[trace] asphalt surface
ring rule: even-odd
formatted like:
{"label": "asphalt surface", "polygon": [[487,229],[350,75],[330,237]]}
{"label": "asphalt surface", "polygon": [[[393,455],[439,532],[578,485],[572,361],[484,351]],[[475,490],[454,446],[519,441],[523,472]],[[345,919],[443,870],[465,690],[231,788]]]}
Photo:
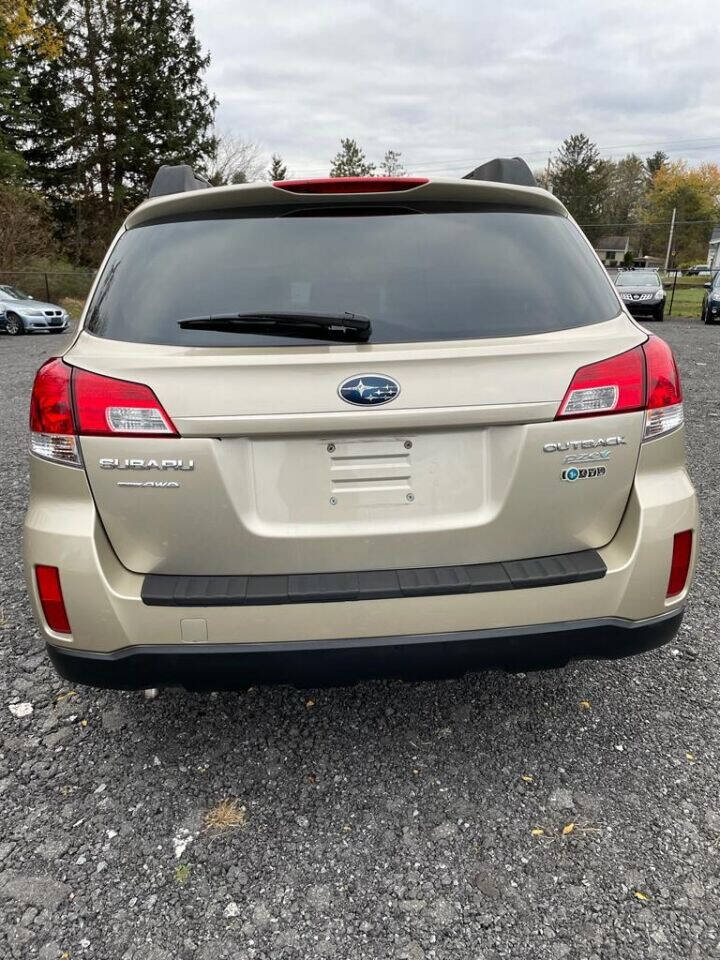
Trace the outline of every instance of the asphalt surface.
{"label": "asphalt surface", "polygon": [[[718,591],[720,432],[720,327],[666,321],[662,332],[675,348],[684,379],[690,466],[703,505],[703,551],[686,620],[675,643],[639,658],[613,663],[581,663],[559,671],[516,676],[492,673],[432,684],[367,683],[348,689],[308,691],[268,687],[239,694],[199,695],[167,690],[154,702],[132,694],[68,688],[49,667],[25,597],[20,556],[21,523],[27,495],[26,426],[30,382],[37,364],[63,344],[55,338],[0,338],[0,730],[0,956],[6,958],[153,960],[338,957],[419,960],[426,958],[610,960],[614,958],[704,958],[720,956],[720,733],[718,725]],[[234,827],[207,827],[204,817],[224,799],[235,802]]]}

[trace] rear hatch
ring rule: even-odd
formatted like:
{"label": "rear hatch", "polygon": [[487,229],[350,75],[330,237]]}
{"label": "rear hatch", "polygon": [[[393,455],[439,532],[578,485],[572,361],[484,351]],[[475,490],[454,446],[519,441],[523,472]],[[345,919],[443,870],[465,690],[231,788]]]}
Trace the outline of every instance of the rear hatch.
{"label": "rear hatch", "polygon": [[[643,426],[642,411],[566,421],[554,418],[577,369],[632,349],[647,337],[622,314],[610,283],[583,238],[553,198],[539,191],[475,184],[428,184],[386,197],[293,196],[271,187],[222,190],[144,205],[111,252],[88,309],[84,330],[64,359],[78,369],[150,387],[179,436],[83,436],[80,446],[102,524],[121,562],[131,571],[199,575],[230,575],[371,570],[512,560],[599,547],[611,540],[623,514],[634,475]],[[347,314],[371,319],[368,340],[344,333],[210,320],[235,314],[341,317]],[[199,321],[194,329],[177,325],[190,317]]]}

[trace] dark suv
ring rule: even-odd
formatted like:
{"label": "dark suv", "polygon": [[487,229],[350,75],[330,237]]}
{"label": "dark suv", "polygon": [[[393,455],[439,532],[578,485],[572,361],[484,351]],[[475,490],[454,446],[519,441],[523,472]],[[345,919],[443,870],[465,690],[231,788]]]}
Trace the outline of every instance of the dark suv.
{"label": "dark suv", "polygon": [[665,292],[659,274],[653,270],[621,271],[617,276],[615,282],[620,296],[626,308],[634,315],[645,315],[661,322],[664,318]]}
{"label": "dark suv", "polygon": [[701,318],[706,324],[713,324],[720,323],[720,270],[718,270],[711,281],[705,284],[706,292],[703,300]]}

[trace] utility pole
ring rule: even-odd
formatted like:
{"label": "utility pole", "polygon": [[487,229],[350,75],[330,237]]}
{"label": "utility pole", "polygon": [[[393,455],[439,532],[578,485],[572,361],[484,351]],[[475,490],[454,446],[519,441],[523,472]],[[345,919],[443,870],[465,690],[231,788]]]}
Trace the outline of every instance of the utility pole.
{"label": "utility pole", "polygon": [[552,181],[551,176],[551,169],[552,171],[551,162],[551,155],[548,156],[546,171],[546,175],[547,189],[550,193],[554,193]]}
{"label": "utility pole", "polygon": [[670,230],[665,261],[665,273],[669,272],[668,271],[672,248],[676,215],[676,207],[673,207]]}

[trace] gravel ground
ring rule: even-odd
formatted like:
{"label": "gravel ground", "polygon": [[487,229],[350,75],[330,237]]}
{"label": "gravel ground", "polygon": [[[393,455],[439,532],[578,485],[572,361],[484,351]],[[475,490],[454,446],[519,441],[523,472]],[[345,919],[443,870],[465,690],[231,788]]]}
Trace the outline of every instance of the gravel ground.
{"label": "gravel ground", "polygon": [[[133,694],[67,688],[49,668],[25,598],[20,561],[21,524],[27,493],[25,457],[27,402],[33,372],[41,359],[61,346],[56,338],[0,338],[1,615],[0,676],[0,957],[116,960],[243,960],[247,958],[469,958],[560,959],[720,957],[720,735],[718,729],[718,474],[720,470],[720,410],[717,391],[720,328],[666,321],[663,332],[677,352],[685,383],[691,470],[702,501],[704,548],[686,620],[675,644],[636,659],[530,675],[485,674],[434,684],[371,683],[329,691],[264,688],[237,695],[196,695],[167,690],[154,702]],[[33,714],[17,718],[9,707],[31,702]],[[208,826],[206,814],[225,814],[226,826]]]}

